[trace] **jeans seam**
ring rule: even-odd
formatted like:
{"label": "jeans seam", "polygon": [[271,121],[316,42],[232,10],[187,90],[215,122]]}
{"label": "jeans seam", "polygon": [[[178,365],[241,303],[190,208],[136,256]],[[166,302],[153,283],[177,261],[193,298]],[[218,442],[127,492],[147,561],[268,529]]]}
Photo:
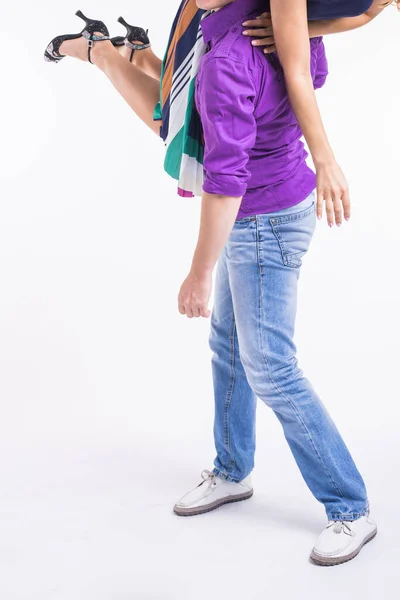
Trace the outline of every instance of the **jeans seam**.
{"label": "jeans seam", "polygon": [[229,426],[229,411],[232,398],[235,379],[235,351],[234,340],[236,327],[234,314],[233,312],[229,338],[230,342],[230,376],[229,383],[224,406],[224,440],[225,446],[230,457],[231,463],[226,472],[231,473],[233,470],[235,465],[235,461],[231,454]]}
{"label": "jeans seam", "polygon": [[[259,280],[259,287],[260,291],[259,296],[259,313],[260,317],[259,326],[259,340],[262,356],[264,360],[270,380],[278,392],[289,404],[299,420],[316,455],[331,481],[342,499],[344,500],[344,496],[341,490],[333,478],[329,470],[323,461],[317,449],[313,439],[307,427],[300,414],[293,403],[277,385],[272,375],[271,368],[263,347],[260,323],[263,313],[263,298],[262,283],[261,279],[262,277],[261,264],[259,264],[260,279]],[[259,261],[261,256],[258,221],[256,224],[256,237],[257,253]]]}
{"label": "jeans seam", "polygon": [[368,502],[366,506],[362,511],[358,512],[348,513],[331,513],[328,515],[328,519],[331,520],[355,520],[369,514],[370,510],[370,507]]}

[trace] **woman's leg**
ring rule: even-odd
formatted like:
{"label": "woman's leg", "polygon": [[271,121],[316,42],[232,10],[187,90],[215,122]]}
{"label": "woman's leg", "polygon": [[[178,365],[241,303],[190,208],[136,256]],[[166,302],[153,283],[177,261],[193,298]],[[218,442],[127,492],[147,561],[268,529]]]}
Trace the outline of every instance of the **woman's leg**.
{"label": "woman's leg", "polygon": [[[99,41],[94,43],[91,53],[91,60],[107,77],[136,114],[147,125],[159,136],[161,121],[153,121],[153,112],[160,96],[159,82],[125,59],[119,51],[108,41]],[[61,54],[77,58],[83,61],[87,61],[87,41],[84,37],[73,40],[67,40],[60,47]]]}
{"label": "woman's leg", "polygon": [[259,215],[251,221],[236,222],[227,245],[228,269],[238,336],[240,356],[249,383],[256,395],[273,409],[281,423],[289,446],[308,486],[313,494],[325,507],[328,518],[332,520],[354,520],[368,512],[367,494],[363,480],[342,438],[323,404],[297,364],[295,346],[293,342],[297,297],[297,285],[302,256],[307,251],[315,226],[315,206],[312,195],[299,206],[271,215]]}
{"label": "woman's leg", "polygon": [[[159,82],[161,75],[162,61],[154,53],[151,47],[141,50],[136,50],[133,55],[132,64],[151,77],[155,79]],[[125,59],[129,60],[131,53],[131,49],[124,45],[118,47],[118,51]]]}

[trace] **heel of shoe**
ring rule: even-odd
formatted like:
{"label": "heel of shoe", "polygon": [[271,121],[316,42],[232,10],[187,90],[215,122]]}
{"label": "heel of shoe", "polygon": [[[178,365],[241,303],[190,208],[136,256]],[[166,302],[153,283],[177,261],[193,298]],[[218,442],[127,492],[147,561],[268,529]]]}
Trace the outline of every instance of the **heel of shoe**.
{"label": "heel of shoe", "polygon": [[131,33],[132,29],[132,26],[128,24],[122,16],[121,16],[117,19],[117,23],[118,22],[123,25],[126,29],[127,30],[127,34]]}
{"label": "heel of shoe", "polygon": [[130,42],[141,42],[144,46],[149,47],[150,45],[150,41],[148,37],[148,29],[146,30],[140,27],[131,25],[121,16],[116,20],[125,27],[127,33],[126,38]]}
{"label": "heel of shoe", "polygon": [[105,24],[101,21],[90,19],[85,16],[79,9],[75,14],[85,22],[85,27],[80,34],[88,40],[88,61],[92,64],[91,56],[91,52],[94,42],[101,41],[107,41],[111,40],[108,29]]}
{"label": "heel of shoe", "polygon": [[75,15],[82,19],[87,25],[91,20],[84,15],[81,10],[77,10],[79,11],[76,11]]}
{"label": "heel of shoe", "polygon": [[132,61],[135,50],[144,50],[152,46],[148,37],[148,28],[146,31],[140,27],[130,25],[122,16],[121,16],[116,20],[125,27],[127,33],[125,38],[124,43],[127,47],[131,49],[131,53],[129,59],[131,63]]}
{"label": "heel of shoe", "polygon": [[104,36],[108,36],[109,38],[109,33],[108,29],[105,24],[101,21],[88,18],[82,13],[83,12],[79,10],[74,14],[82,19],[85,23],[85,29],[88,33],[93,34],[97,32],[101,33]]}

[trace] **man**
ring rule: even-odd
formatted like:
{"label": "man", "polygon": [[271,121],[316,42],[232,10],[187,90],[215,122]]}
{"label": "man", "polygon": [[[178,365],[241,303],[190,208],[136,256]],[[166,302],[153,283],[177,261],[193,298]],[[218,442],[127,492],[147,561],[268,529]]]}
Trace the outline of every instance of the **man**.
{"label": "man", "polygon": [[[203,58],[196,82],[196,103],[203,127],[205,144],[202,213],[199,237],[189,275],[182,285],[179,296],[179,311],[191,318],[210,315],[208,308],[214,266],[218,260],[214,308],[212,313],[210,343],[213,354],[213,371],[215,398],[215,417],[214,432],[217,455],[213,472],[203,471],[203,482],[179,501],[174,508],[176,514],[186,516],[209,512],[227,503],[250,498],[253,492],[250,476],[254,464],[256,396],[274,410],[281,423],[292,453],[311,492],[325,506],[329,524],[316,543],[310,557],[318,564],[340,564],[356,556],[364,544],[376,535],[377,528],[369,516],[369,504],[363,479],[331,418],[310,384],[298,367],[293,343],[298,279],[302,258],[307,251],[315,228],[315,175],[306,164],[307,154],[301,141],[301,132],[290,105],[280,64],[275,53],[266,59],[260,48],[252,47],[242,33],[241,22],[251,19],[263,9],[263,0],[198,0],[198,7],[213,11],[202,20],[203,37],[210,49]],[[311,72],[316,89],[324,84],[328,72],[322,37],[311,41]],[[344,205],[344,218],[351,216],[348,203]],[[336,213],[336,224],[341,224],[343,214]],[[333,224],[332,216],[328,215],[328,224]]]}

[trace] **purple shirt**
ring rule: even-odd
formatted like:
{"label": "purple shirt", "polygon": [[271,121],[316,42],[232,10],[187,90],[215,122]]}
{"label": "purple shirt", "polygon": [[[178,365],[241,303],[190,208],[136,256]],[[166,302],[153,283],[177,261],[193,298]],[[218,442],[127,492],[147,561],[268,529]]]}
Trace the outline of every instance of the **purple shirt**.
{"label": "purple shirt", "polygon": [[[243,198],[237,218],[277,211],[297,204],[306,198],[316,187],[316,175],[306,164],[307,153],[301,140],[302,135],[288,97],[282,69],[276,54],[264,55],[261,48],[252,46],[249,39],[242,35],[242,22],[260,14],[264,6],[264,0],[237,0],[204,18],[202,24],[204,41],[209,44],[210,49],[202,59],[196,82],[195,102],[203,125],[205,147],[204,160],[204,192]],[[320,36],[311,40],[311,72],[316,89],[324,84],[328,71],[324,45]]]}

